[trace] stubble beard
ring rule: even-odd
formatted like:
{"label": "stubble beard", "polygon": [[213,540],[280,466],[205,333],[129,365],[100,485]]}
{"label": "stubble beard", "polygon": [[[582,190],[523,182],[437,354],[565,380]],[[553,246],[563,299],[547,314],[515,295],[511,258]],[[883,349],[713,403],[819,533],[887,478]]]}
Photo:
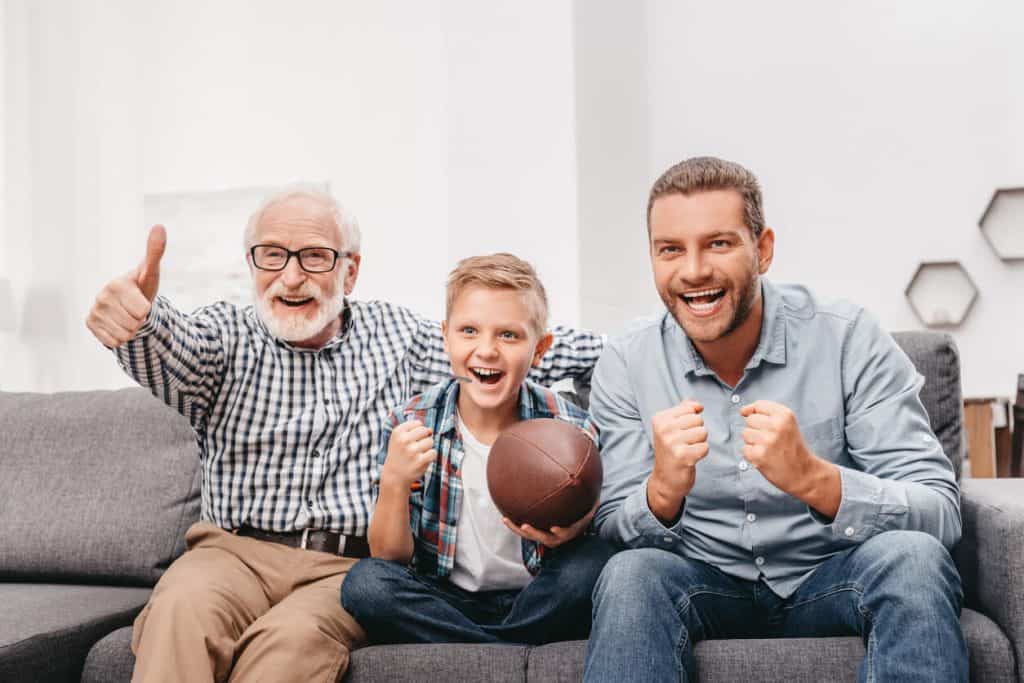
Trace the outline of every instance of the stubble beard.
{"label": "stubble beard", "polygon": [[[257,314],[272,336],[286,342],[299,342],[316,336],[341,314],[345,303],[343,271],[339,270],[339,275],[334,293],[330,298],[325,298],[321,286],[308,282],[296,290],[289,290],[276,281],[260,296],[253,281],[253,297]],[[317,312],[311,319],[298,312],[287,316],[278,316],[273,309],[273,299],[281,295],[311,297],[317,302]]]}

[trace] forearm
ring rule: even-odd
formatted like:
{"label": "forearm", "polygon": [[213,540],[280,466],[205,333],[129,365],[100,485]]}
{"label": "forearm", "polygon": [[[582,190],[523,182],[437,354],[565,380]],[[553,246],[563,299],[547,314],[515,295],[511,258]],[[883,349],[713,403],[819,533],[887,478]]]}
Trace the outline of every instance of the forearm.
{"label": "forearm", "polygon": [[380,494],[369,526],[368,540],[372,557],[408,564],[412,560],[414,549],[414,542],[410,527],[408,489],[403,492],[382,485]]}

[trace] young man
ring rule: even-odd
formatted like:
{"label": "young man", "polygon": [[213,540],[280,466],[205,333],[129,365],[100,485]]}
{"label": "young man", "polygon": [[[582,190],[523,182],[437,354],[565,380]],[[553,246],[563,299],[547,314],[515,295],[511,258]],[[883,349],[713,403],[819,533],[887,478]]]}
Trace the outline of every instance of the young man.
{"label": "young man", "polygon": [[[372,502],[371,483],[387,410],[450,374],[438,324],[390,303],[349,301],[361,264],[359,227],[330,194],[299,189],[272,196],[254,213],[245,230],[245,255],[251,270],[255,306],[240,308],[221,302],[187,315],[158,295],[161,261],[167,238],[163,227],[152,228],[145,258],[137,269],[111,281],[99,294],[86,322],[99,341],[115,350],[119,362],[134,379],[189,419],[195,431],[202,468],[202,520],[186,532],[187,552],[169,567],[134,625],[135,681],[334,681],[346,671],[350,647],[363,641],[362,628],[340,608],[337,595],[348,568],[368,553],[366,530]],[[601,338],[584,332],[561,332],[535,376],[543,383],[588,374],[601,348]]]}
{"label": "young man", "polygon": [[472,257],[459,263],[448,280],[444,343],[455,375],[395,410],[385,430],[385,445],[380,454],[379,496],[368,531],[372,559],[360,561],[350,572],[342,589],[342,604],[365,628],[371,643],[511,642],[536,644],[588,636],[593,586],[612,550],[598,537],[584,535],[595,510],[568,528],[534,529],[527,525],[517,529],[497,511],[487,490],[486,465],[491,444],[503,430],[521,420],[558,417],[598,437],[585,411],[525,379],[530,368],[538,365],[553,340],[546,330],[547,302],[544,289],[530,265],[509,254]]}
{"label": "young man", "polygon": [[709,638],[862,635],[867,651],[860,680],[897,681],[967,681],[967,653],[958,618],[963,593],[948,550],[960,536],[959,495],[952,468],[932,432],[918,395],[923,381],[905,354],[862,308],[846,303],[823,303],[801,286],[777,286],[761,278],[772,262],[775,234],[764,224],[760,190],[754,175],[739,165],[712,158],[694,158],[670,168],[652,187],[648,205],[649,246],[656,285],[668,313],[609,345],[596,368],[590,408],[602,436],[605,483],[596,524],[604,538],[631,549],[612,557],[595,590],[595,621],[586,661],[587,681],[693,680],[695,641]]}

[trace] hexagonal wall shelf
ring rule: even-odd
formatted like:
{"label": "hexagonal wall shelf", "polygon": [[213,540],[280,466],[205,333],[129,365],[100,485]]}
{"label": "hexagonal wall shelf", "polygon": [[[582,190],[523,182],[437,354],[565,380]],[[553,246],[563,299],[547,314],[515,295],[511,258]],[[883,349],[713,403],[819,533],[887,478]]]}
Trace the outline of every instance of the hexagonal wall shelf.
{"label": "hexagonal wall shelf", "polygon": [[978,290],[967,272],[958,261],[926,262],[920,264],[905,291],[906,296],[919,320],[928,327],[955,327],[963,322],[978,296]]}
{"label": "hexagonal wall shelf", "polygon": [[984,213],[979,221],[979,225],[984,236],[1001,260],[1024,260],[1024,187],[996,189]]}

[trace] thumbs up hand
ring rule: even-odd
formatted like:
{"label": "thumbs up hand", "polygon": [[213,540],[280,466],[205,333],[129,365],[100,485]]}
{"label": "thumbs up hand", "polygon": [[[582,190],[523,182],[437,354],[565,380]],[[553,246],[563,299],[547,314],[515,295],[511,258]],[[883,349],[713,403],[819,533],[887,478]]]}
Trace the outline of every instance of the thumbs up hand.
{"label": "thumbs up hand", "polygon": [[150,229],[145,255],[140,265],[128,273],[112,280],[99,293],[86,319],[86,326],[101,343],[110,348],[116,348],[131,340],[146,321],[159,287],[160,263],[166,247],[166,232],[163,226],[157,225]]}

